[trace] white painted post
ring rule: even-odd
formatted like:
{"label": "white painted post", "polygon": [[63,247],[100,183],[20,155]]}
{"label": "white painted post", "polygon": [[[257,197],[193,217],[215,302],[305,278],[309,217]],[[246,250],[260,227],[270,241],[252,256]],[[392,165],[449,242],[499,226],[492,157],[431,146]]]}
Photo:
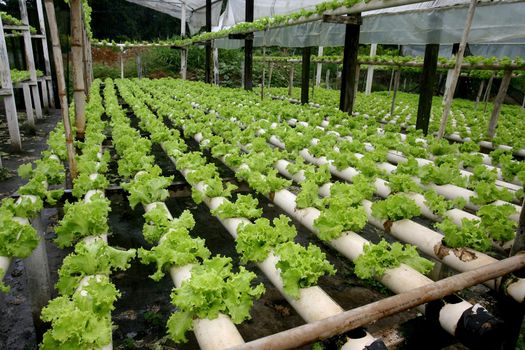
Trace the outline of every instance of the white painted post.
{"label": "white painted post", "polygon": [[29,23],[26,4],[26,0],[19,0],[19,4],[21,16],[21,20],[24,26],[28,27],[21,32],[23,32],[24,48],[27,68],[30,74],[31,88],[33,99],[34,106],[36,111],[36,118],[42,118],[43,116],[41,105],[40,96],[37,79],[36,70],[33,51],[31,38],[31,34],[29,30]]}
{"label": "white painted post", "polygon": [[140,80],[142,77],[142,67],[141,56],[139,53],[136,57],[137,71],[137,76]]}
{"label": "white painted post", "polygon": [[[322,64],[320,61],[318,64],[317,62],[316,73],[316,83],[315,85],[317,88],[320,87],[322,72]],[[323,56],[324,47],[320,46],[318,50],[318,56],[319,58]]]}
{"label": "white painted post", "polygon": [[25,82],[21,82],[23,93],[27,119],[30,127],[35,128],[34,112],[33,109],[31,94],[29,83]]}
{"label": "white painted post", "polygon": [[[186,80],[187,76],[187,58],[188,52],[186,48],[182,48],[181,51],[181,72],[180,72],[182,80]],[[186,35],[186,5],[184,1],[182,1],[181,4],[181,38],[184,38]]]}
{"label": "white painted post", "polygon": [[241,88],[244,89],[244,74],[245,68],[244,70],[245,64],[243,59],[241,62]]}
{"label": "white painted post", "polygon": [[444,136],[448,118],[450,111],[452,102],[458,79],[460,74],[461,68],[463,61],[464,52],[466,47],[468,37],[472,23],[475,11],[477,0],[471,0],[471,2],[468,10],[466,24],[463,32],[456,59],[455,66],[453,71],[453,75],[450,87],[445,97],[446,101],[443,110],[443,114],[441,120],[440,128],[437,137],[441,138]]}
{"label": "white painted post", "polygon": [[327,69],[326,74],[325,81],[326,79],[326,89],[330,89],[330,71],[331,70]]}
{"label": "white painted post", "polygon": [[272,79],[273,69],[274,64],[275,63],[271,62],[269,68],[268,86],[268,89],[272,88],[271,87],[271,83]]}
{"label": "white painted post", "polygon": [[53,86],[52,73],[49,52],[47,42],[47,36],[43,11],[42,0],[37,0],[36,3],[40,30],[40,34],[43,36],[41,40],[42,44],[42,48],[45,68],[44,84],[46,85],[46,89],[48,93],[49,107],[55,109],[54,90]]}
{"label": "white painted post", "polygon": [[[374,70],[374,66],[372,65],[368,65],[367,72],[366,83],[365,90],[365,94],[368,95],[371,93],[373,80]],[[376,56],[377,50],[377,44],[371,44],[370,54],[370,58]]]}
{"label": "white painted post", "polygon": [[0,92],[2,92],[0,98],[3,98],[5,107],[9,133],[12,147],[16,150],[22,150],[20,133],[17,114],[11,78],[8,56],[2,21],[0,17]]}

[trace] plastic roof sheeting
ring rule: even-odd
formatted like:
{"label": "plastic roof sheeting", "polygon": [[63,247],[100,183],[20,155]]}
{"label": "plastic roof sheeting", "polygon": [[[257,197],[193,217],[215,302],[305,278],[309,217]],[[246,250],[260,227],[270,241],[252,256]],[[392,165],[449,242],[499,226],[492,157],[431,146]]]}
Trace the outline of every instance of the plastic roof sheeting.
{"label": "plastic roof sheeting", "polygon": [[[429,7],[429,3],[425,3],[403,6],[405,8],[417,9],[416,11],[396,12],[392,9],[372,11],[363,14],[363,23],[361,27],[360,43],[372,43],[406,45],[415,44],[423,45],[427,43],[452,44],[460,41],[466,18],[468,2],[462,0],[463,6],[449,7],[450,3],[457,4],[458,0],[439,1],[439,5],[448,4],[445,8],[435,8]],[[501,1],[492,3],[485,3],[478,5],[469,37],[469,43],[525,44],[525,4],[521,2]],[[296,26],[269,30],[255,33],[254,46],[265,46],[302,47],[309,46],[344,46],[345,25],[319,22],[314,22]],[[220,39],[216,41],[216,46],[222,48],[237,48],[242,47],[244,41]],[[431,2],[434,6],[438,3]]]}
{"label": "plastic roof sheeting", "polygon": [[[188,25],[191,34],[198,32],[206,23],[205,8],[206,4],[206,0],[127,0],[126,1],[133,3],[159,11],[180,19],[181,17],[181,12],[182,4],[185,3],[186,9],[186,18]],[[218,0],[212,0],[212,26],[217,26],[219,22],[219,18],[222,6],[222,1]]]}

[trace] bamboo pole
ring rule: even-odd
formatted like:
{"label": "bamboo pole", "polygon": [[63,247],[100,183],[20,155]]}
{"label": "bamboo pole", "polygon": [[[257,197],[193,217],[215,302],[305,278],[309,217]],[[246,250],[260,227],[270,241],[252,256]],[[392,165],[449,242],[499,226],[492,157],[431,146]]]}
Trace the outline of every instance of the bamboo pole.
{"label": "bamboo pole", "polygon": [[389,86],[388,91],[388,95],[390,95],[392,88],[395,72],[394,68],[393,70],[392,68],[391,74]]}
{"label": "bamboo pole", "polygon": [[504,74],[499,88],[498,93],[494,101],[492,114],[489,123],[487,134],[488,139],[492,140],[494,136],[502,105],[504,101],[512,76],[512,70],[507,70]]}
{"label": "bamboo pole", "polygon": [[6,91],[5,95],[2,96],[5,108],[11,145],[15,150],[21,151],[22,147],[18,119],[10,71],[6,42],[5,43],[3,24],[0,17],[0,91]]}
{"label": "bamboo pole", "polygon": [[439,139],[443,137],[445,133],[448,118],[451,108],[453,98],[456,88],[461,69],[461,67],[469,33],[472,23],[475,11],[477,0],[471,0],[467,14],[467,18],[464,30],[462,36],[458,51],[456,57],[456,61],[454,69],[452,75],[452,79],[448,90],[445,99],[445,103],[441,120],[440,127],[437,137]]}
{"label": "bamboo pole", "polygon": [[77,138],[83,139],[85,130],[85,109],[86,97],[84,84],[83,63],[83,23],[81,13],[81,0],[70,0],[71,40],[72,68],[73,66],[73,92],[75,107],[75,119]]}
{"label": "bamboo pole", "polygon": [[42,37],[41,41],[44,61],[45,75],[43,83],[46,85],[49,105],[50,108],[54,109],[55,107],[54,90],[53,86],[52,73],[49,54],[49,50],[47,40],[47,36],[45,23],[42,2],[42,0],[36,0],[37,12],[39,24],[40,33]]}
{"label": "bamboo pole", "polygon": [[55,14],[55,10],[53,0],[45,0],[45,5],[50,32],[54,62],[56,70],[59,98],[61,109],[62,120],[64,125],[69,167],[71,178],[76,178],[77,174],[77,167],[75,157],[75,151],[73,143],[73,136],[70,124],[68,109],[68,103],[62,56]]}
{"label": "bamboo pole", "polygon": [[430,284],[356,308],[346,311],[340,314],[261,338],[236,347],[230,348],[230,350],[244,350],[267,349],[277,350],[286,349],[293,349],[320,340],[327,339],[334,336],[371,323],[383,318],[444,297],[464,289],[507,274],[525,267],[525,254],[518,255],[466,272],[452,276]]}

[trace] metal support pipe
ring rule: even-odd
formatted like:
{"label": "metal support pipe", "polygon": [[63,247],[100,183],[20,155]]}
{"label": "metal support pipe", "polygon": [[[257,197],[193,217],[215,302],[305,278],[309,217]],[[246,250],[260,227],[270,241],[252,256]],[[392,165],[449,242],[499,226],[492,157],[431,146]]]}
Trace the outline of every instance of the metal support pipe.
{"label": "metal support pipe", "polygon": [[464,289],[507,274],[525,267],[525,254],[518,255],[484,266],[474,270],[455,275],[433,283],[393,296],[368,304],[322,320],[297,327],[252,341],[243,345],[231,348],[230,350],[281,349],[293,349],[320,340],[326,339],[373,322],[383,318],[431,301],[443,298],[446,296]]}

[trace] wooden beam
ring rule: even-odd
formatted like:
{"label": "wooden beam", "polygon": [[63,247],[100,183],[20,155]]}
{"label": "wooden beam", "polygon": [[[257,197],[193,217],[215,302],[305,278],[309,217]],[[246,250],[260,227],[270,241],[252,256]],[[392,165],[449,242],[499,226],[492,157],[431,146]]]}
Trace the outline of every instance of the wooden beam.
{"label": "wooden beam", "polygon": [[512,76],[512,71],[508,69],[504,74],[497,94],[493,104],[493,109],[489,123],[487,134],[488,139],[492,140],[495,134],[496,128],[500,113],[502,105],[504,101]]}
{"label": "wooden beam", "polygon": [[471,2],[467,13],[467,17],[458,52],[456,56],[456,61],[450,86],[445,97],[445,102],[441,119],[440,128],[437,137],[441,138],[444,136],[450,111],[453,98],[456,88],[461,69],[461,66],[463,62],[463,58],[467,42],[468,37],[474,16],[477,0],[471,0]]}
{"label": "wooden beam", "polygon": [[70,11],[71,33],[71,49],[73,73],[73,92],[75,107],[75,121],[77,137],[82,140],[85,132],[85,110],[86,98],[84,82],[83,51],[83,23],[81,13],[82,9],[81,0],[70,0]]}
{"label": "wooden beam", "polygon": [[18,151],[22,149],[17,112],[16,107],[12,84],[7,47],[4,36],[4,30],[2,21],[0,17],[0,89],[2,92],[2,97],[4,103],[11,145],[14,149]]}
{"label": "wooden beam", "polygon": [[474,110],[477,110],[479,103],[480,100],[482,95],[485,83],[485,80],[482,80],[479,87],[475,102]]}
{"label": "wooden beam", "polygon": [[311,51],[311,47],[304,47],[302,54],[302,72],[301,95],[301,104],[309,104],[309,93],[310,71],[310,65]]}
{"label": "wooden beam", "polygon": [[343,64],[343,69],[341,79],[340,110],[351,114],[353,110],[353,106],[355,97],[355,90],[354,86],[355,84],[357,60],[358,54],[360,25],[346,24]]}
{"label": "wooden beam", "polygon": [[73,143],[73,137],[69,117],[69,110],[66,86],[64,74],[63,61],[59,36],[56,20],[55,11],[53,0],[45,0],[45,4],[51,39],[54,62],[56,70],[56,77],[58,89],[62,120],[64,125],[66,145],[70,173],[73,180],[77,175],[77,169],[75,157],[75,149]]}
{"label": "wooden beam", "polygon": [[362,23],[362,19],[360,14],[353,14],[349,15],[323,15],[322,20],[323,22],[328,23],[344,24],[361,25]]}
{"label": "wooden beam", "polygon": [[439,50],[439,44],[427,44],[425,48],[424,64],[423,71],[420,77],[420,88],[418,108],[416,124],[416,129],[422,130],[425,135],[427,135],[431,113],[433,94],[437,76],[437,66]]}
{"label": "wooden beam", "polygon": [[[212,42],[208,41],[205,44],[205,82],[207,83],[211,83],[211,68],[212,52],[211,43]],[[206,0],[206,26],[205,28],[206,32],[211,32],[211,0]]]}
{"label": "wooden beam", "polygon": [[[245,69],[244,78],[244,90],[252,90],[253,86],[253,38],[246,37],[245,41],[244,52],[245,53],[244,62],[244,71]],[[245,22],[253,22],[254,18],[254,0],[246,0],[245,7]]]}
{"label": "wooden beam", "polygon": [[30,127],[35,128],[34,112],[33,107],[32,98],[30,89],[30,85],[27,83],[21,83],[23,92],[24,101],[26,112],[27,119]]}

